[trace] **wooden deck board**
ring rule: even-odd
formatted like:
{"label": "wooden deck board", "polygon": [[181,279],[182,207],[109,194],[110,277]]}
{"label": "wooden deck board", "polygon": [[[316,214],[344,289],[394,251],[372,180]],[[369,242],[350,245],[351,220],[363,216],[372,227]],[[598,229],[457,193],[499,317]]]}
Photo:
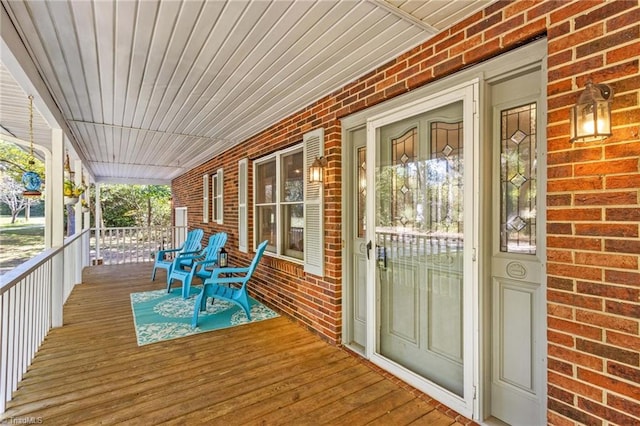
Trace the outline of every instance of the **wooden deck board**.
{"label": "wooden deck board", "polygon": [[52,330],[46,338],[8,407],[2,419],[39,418],[47,425],[106,424],[150,425],[155,424],[314,424],[418,424],[453,425],[456,421],[372,369],[349,352],[330,345],[285,317],[138,347],[131,312],[130,293],[165,288],[165,274],[160,270],[154,282],[150,280],[151,265],[93,266],[85,270],[82,284],[75,287],[65,307],[63,327]]}

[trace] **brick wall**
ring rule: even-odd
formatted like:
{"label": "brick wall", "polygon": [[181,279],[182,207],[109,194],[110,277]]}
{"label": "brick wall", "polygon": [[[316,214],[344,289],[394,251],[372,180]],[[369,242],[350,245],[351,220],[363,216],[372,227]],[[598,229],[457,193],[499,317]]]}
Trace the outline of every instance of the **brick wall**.
{"label": "brick wall", "polygon": [[[519,46],[546,34],[548,41],[548,220],[547,227],[548,263],[548,422],[556,425],[587,424],[637,424],[640,420],[640,263],[640,70],[640,6],[637,1],[499,1],[455,26],[250,139],[239,146],[174,180],[174,206],[189,206],[189,226],[201,226],[209,233],[220,229],[229,233],[229,247],[237,248],[237,162],[242,155],[253,159],[302,140],[302,133],[322,125],[325,129],[325,154],[329,161],[325,191],[325,277],[306,275],[299,265],[267,257],[260,265],[254,285],[255,294],[331,342],[339,342],[341,334],[342,267],[341,250],[341,133],[339,119]],[[614,135],[604,142],[569,144],[569,109],[588,79],[614,87],[613,115]],[[225,225],[202,224],[202,173],[214,173],[219,166],[225,169]],[[232,256],[250,260],[234,250]]]}

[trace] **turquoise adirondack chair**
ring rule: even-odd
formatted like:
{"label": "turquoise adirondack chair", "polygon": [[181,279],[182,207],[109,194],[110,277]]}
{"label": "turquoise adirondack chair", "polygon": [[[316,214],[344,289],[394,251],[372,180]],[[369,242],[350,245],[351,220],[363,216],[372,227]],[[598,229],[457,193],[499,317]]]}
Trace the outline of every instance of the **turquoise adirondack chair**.
{"label": "turquoise adirondack chair", "polygon": [[194,229],[188,232],[184,243],[179,248],[160,250],[156,256],[152,273],[151,279],[155,281],[155,277],[157,268],[162,268],[167,270],[167,281],[168,281],[173,264],[173,259],[165,259],[165,255],[169,253],[183,254],[190,253],[197,253],[201,248],[201,243],[204,233],[203,229]]}
{"label": "turquoise adirondack chair", "polygon": [[217,263],[218,254],[220,250],[225,244],[227,240],[227,233],[221,232],[210,236],[207,246],[200,252],[194,255],[180,255],[174,259],[174,263],[169,276],[167,288],[168,293],[174,280],[182,281],[182,296],[184,299],[189,298],[191,283],[195,275],[203,281],[211,276],[211,270],[206,268]]}
{"label": "turquoise adirondack chair", "polygon": [[[230,301],[240,306],[246,314],[248,319],[251,320],[247,284],[258,264],[266,248],[268,241],[263,241],[258,247],[250,266],[241,268],[234,267],[224,268],[217,268],[212,271],[211,277],[204,281],[203,289],[199,294],[195,302],[194,311],[192,322],[192,327],[197,327],[199,312],[206,310],[206,302],[208,297]],[[231,284],[242,284],[239,288],[231,286]]]}

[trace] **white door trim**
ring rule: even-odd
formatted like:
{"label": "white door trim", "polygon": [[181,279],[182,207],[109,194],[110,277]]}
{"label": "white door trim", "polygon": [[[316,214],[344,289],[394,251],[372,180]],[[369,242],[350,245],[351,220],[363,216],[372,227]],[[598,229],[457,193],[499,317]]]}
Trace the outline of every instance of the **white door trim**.
{"label": "white door trim", "polygon": [[[376,267],[375,256],[370,257],[367,273],[367,342],[366,355],[371,361],[462,414],[472,419],[478,411],[474,391],[479,384],[478,365],[479,360],[478,327],[478,265],[477,258],[478,236],[479,164],[478,160],[479,144],[479,132],[476,106],[479,93],[479,80],[476,78],[407,104],[372,117],[367,120],[367,165],[376,165],[376,137],[377,129],[385,125],[410,117],[459,101],[463,101],[463,128],[465,143],[464,203],[466,207],[463,212],[465,225],[464,234],[465,244],[463,258],[464,287],[463,292],[463,312],[470,313],[463,318],[463,327],[464,391],[461,397],[421,377],[378,353],[378,313],[377,303],[379,296],[379,290],[376,285]],[[373,166],[367,177],[367,211],[367,223],[372,224],[376,223],[375,210],[375,175]],[[368,226],[366,240],[375,241],[375,226]]]}

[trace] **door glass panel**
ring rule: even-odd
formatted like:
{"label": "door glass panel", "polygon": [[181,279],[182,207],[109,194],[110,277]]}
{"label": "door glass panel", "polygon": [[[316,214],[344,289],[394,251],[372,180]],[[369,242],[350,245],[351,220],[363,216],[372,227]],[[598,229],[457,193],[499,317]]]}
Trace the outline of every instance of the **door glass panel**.
{"label": "door glass panel", "polygon": [[501,189],[500,248],[501,252],[532,254],[536,254],[536,112],[536,102],[526,105],[501,111],[501,151],[500,155],[501,167]]}
{"label": "door glass panel", "polygon": [[458,395],[463,396],[463,254],[463,136],[462,127],[463,105],[461,101],[379,128],[376,161],[376,241],[377,277],[380,291],[379,344],[378,350],[381,355]]}
{"label": "door glass panel", "polygon": [[358,184],[357,222],[357,238],[365,238],[366,234],[366,212],[365,208],[366,204],[366,182],[367,178],[366,173],[366,147],[358,147],[357,152]]}

